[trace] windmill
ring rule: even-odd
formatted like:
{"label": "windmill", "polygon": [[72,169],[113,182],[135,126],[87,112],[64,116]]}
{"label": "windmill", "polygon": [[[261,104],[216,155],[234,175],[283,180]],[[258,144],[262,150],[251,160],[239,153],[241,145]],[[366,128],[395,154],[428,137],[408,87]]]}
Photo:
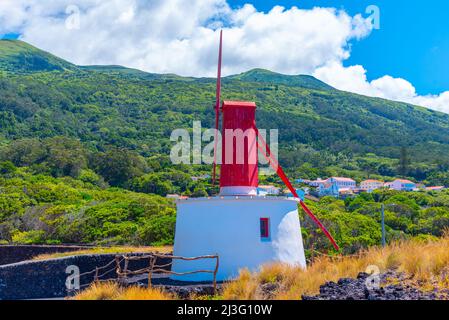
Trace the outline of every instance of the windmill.
{"label": "windmill", "polygon": [[[220,174],[220,193],[217,197],[177,200],[177,218],[174,251],[175,256],[191,257],[217,254],[220,258],[220,266],[217,276],[217,280],[225,280],[236,276],[241,268],[257,269],[261,264],[272,262],[281,262],[306,268],[306,264],[298,214],[298,202],[301,207],[319,227],[331,242],[335,249],[339,250],[338,245],[324,226],[299,197],[282,168],[257,128],[255,117],[257,107],[254,102],[236,101],[221,101],[221,81],[222,47],[223,34],[221,30],[220,35],[215,112],[215,126],[218,132],[221,113],[222,117],[222,158]],[[295,198],[257,196],[258,178],[258,150],[263,154]],[[173,272],[184,273],[194,270],[213,270],[213,261],[198,260],[192,261],[177,260],[173,264]],[[198,273],[173,277],[178,280],[191,281],[207,281],[212,279],[210,274]],[[217,135],[216,133],[212,182],[215,183],[217,174]],[[243,149],[243,155],[239,156],[238,139],[234,132],[245,133],[239,149]]]}

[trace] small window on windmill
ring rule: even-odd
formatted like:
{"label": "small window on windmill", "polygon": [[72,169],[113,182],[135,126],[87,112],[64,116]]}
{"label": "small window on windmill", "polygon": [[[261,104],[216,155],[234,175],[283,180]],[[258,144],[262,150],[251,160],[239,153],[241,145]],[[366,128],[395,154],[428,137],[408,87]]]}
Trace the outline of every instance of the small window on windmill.
{"label": "small window on windmill", "polygon": [[264,241],[269,241],[270,239],[270,230],[269,218],[260,218],[260,232],[261,240]]}

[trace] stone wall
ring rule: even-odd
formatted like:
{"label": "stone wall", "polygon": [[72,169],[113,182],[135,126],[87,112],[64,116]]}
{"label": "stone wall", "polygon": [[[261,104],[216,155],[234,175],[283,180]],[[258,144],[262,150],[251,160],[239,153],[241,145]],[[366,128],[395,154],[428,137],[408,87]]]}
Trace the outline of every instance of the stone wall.
{"label": "stone wall", "polygon": [[[0,300],[25,299],[35,299],[58,298],[67,296],[69,293],[66,287],[66,280],[69,275],[66,271],[68,267],[73,266],[79,267],[80,274],[91,271],[107,264],[116,257],[112,254],[105,254],[101,255],[83,255],[40,261],[28,261],[7,265],[0,266]],[[137,261],[130,261],[129,266],[130,271],[148,267],[148,260],[139,260]],[[81,286],[91,283],[94,279],[94,274],[80,277],[80,282]],[[110,270],[102,279],[117,277],[113,265],[100,273]],[[170,258],[161,258],[155,264],[162,265],[172,262]]]}
{"label": "stone wall", "polygon": [[29,260],[36,256],[43,254],[47,254],[67,252],[75,251],[87,248],[84,246],[72,246],[54,245],[43,246],[25,245],[0,245],[0,265],[5,265],[19,262]]}

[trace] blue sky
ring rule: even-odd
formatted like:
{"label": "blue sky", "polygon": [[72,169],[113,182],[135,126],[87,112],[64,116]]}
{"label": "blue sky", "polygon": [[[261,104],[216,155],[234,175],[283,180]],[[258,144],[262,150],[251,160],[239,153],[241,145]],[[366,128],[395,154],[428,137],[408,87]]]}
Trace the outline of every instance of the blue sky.
{"label": "blue sky", "polygon": [[339,9],[343,9],[351,15],[360,13],[366,16],[365,9],[370,5],[377,5],[380,10],[381,25],[379,30],[374,30],[369,36],[362,40],[353,42],[350,58],[343,62],[345,66],[357,64],[363,65],[368,71],[367,76],[370,81],[386,74],[407,79],[415,86],[419,94],[436,94],[449,89],[449,1],[430,0],[426,1],[394,0],[261,0],[255,1],[229,0],[230,5],[236,7],[248,2],[253,4],[258,10],[269,11],[275,4],[287,7],[296,6],[300,8],[312,8],[316,6],[333,7]]}

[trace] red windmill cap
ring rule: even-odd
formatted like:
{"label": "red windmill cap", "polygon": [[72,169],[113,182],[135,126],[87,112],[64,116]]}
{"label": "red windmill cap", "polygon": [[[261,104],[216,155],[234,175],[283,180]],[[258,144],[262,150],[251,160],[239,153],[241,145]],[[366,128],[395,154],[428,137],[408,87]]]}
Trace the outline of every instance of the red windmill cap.
{"label": "red windmill cap", "polygon": [[228,107],[247,107],[256,108],[256,104],[254,102],[236,101],[223,101],[223,105],[222,106],[223,108]]}

